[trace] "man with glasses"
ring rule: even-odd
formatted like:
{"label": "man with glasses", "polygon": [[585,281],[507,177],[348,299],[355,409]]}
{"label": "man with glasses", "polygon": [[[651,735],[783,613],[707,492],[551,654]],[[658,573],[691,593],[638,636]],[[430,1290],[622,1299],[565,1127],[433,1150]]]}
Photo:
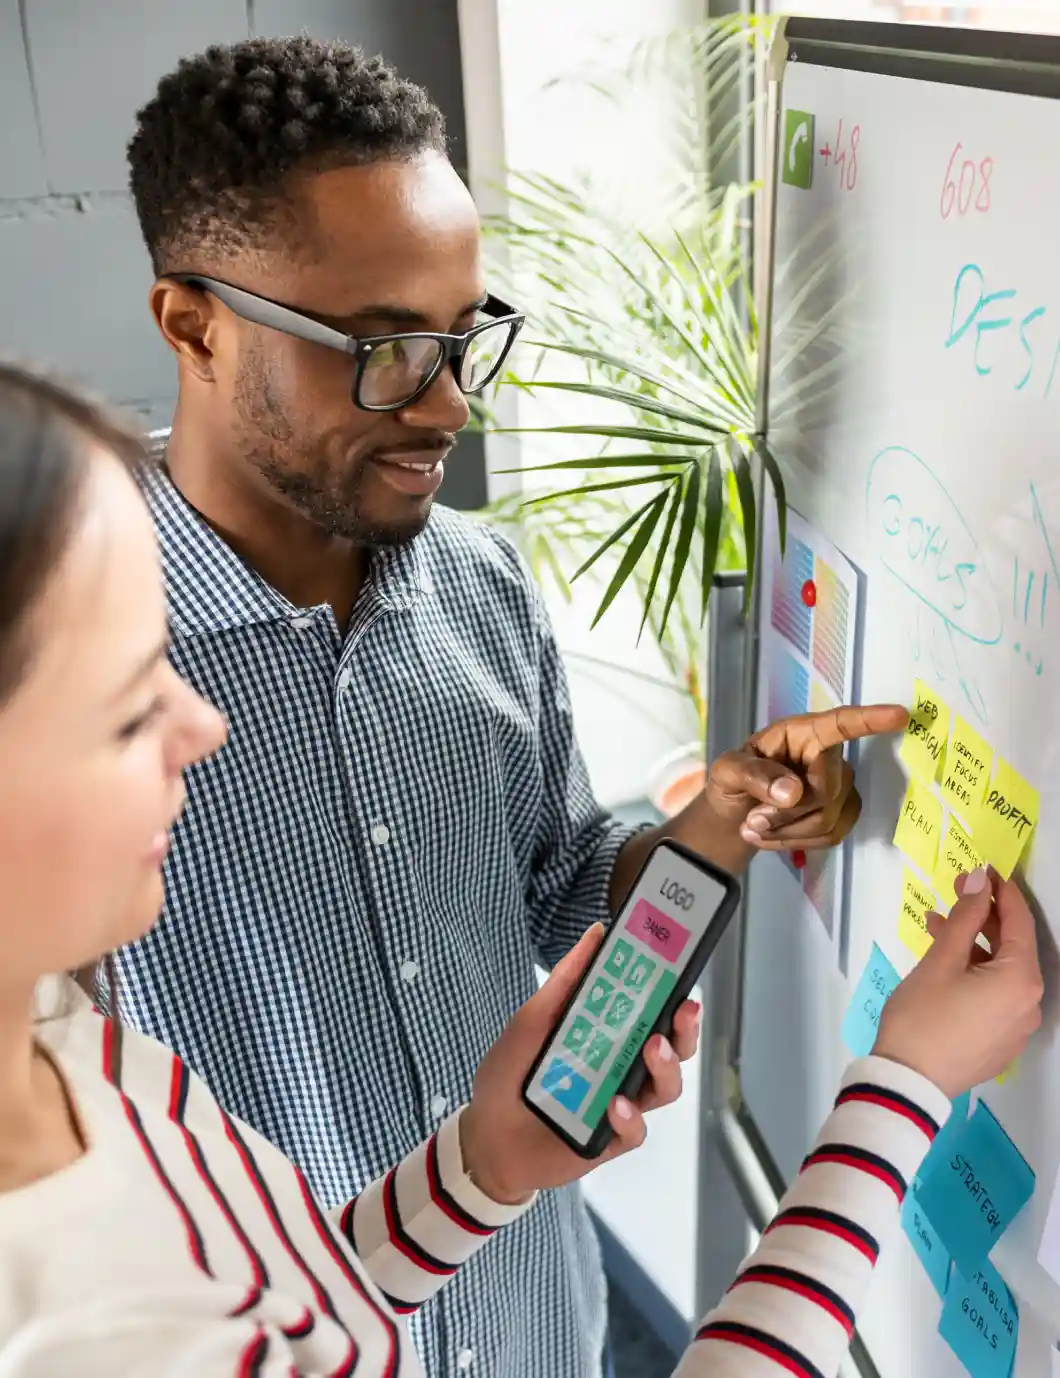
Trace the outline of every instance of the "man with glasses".
{"label": "man with glasses", "polygon": [[[205,1077],[221,1101],[282,1147],[329,1202],[340,1202],[399,1159],[467,1098],[477,1065],[510,1016],[535,988],[534,959],[552,966],[591,923],[612,914],[658,834],[622,829],[594,802],[575,740],[561,661],[538,592],[512,547],[492,530],[431,504],[469,402],[501,370],[522,318],[484,288],[475,207],[446,158],[442,117],[420,89],[355,49],[305,38],[243,41],[182,62],[142,110],[129,148],[132,191],[156,274],[151,309],[179,364],[179,399],[163,466],[144,481],[160,537],[176,668],[230,717],[227,749],[189,774],[189,804],[173,842],[163,923],[118,959],[122,1012],[173,1047]],[[604,1291],[595,1244],[580,1196],[553,1192],[484,1252],[411,1324],[429,1374],[509,1378],[593,1378],[601,1369]],[[900,709],[792,722],[716,764],[708,789],[669,830],[726,866],[743,866],[754,847],[829,845],[852,826],[859,803],[835,742],[905,721]],[[430,1242],[408,1236],[399,1187],[391,1200],[393,1248],[430,1261]],[[674,1029],[678,1059],[696,1048],[695,1009],[685,1006]],[[645,1102],[672,1100],[680,1085],[672,1055]]]}

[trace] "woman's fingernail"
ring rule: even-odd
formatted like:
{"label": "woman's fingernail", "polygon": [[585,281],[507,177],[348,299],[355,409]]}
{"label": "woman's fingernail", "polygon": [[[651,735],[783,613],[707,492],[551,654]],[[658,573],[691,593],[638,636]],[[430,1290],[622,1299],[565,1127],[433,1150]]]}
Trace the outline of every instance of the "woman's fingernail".
{"label": "woman's fingernail", "polygon": [[619,1096],[614,1100],[614,1108],[617,1118],[622,1121],[627,1122],[633,1118],[633,1112],[630,1103],[626,1098]]}
{"label": "woman's fingernail", "polygon": [[763,835],[756,832],[745,824],[741,827],[740,834],[743,841],[752,844],[760,843]]}
{"label": "woman's fingernail", "polygon": [[979,894],[987,887],[989,880],[986,869],[979,867],[965,875],[963,889],[964,896]]}
{"label": "woman's fingernail", "polygon": [[790,779],[781,779],[774,782],[770,789],[770,794],[773,799],[782,804],[789,804],[795,802],[798,792],[795,782]]}
{"label": "woman's fingernail", "polygon": [[769,817],[763,813],[759,812],[754,812],[749,815],[746,820],[747,826],[758,833],[763,833],[767,831],[771,825],[771,821]]}
{"label": "woman's fingernail", "polygon": [[692,1011],[693,1022],[697,1025],[701,1022],[702,1012],[702,1005],[697,1001],[688,1001],[689,1007]]}
{"label": "woman's fingernail", "polygon": [[658,1049],[658,1053],[661,1061],[668,1062],[673,1058],[673,1049],[669,1042],[664,1038],[660,1038]]}

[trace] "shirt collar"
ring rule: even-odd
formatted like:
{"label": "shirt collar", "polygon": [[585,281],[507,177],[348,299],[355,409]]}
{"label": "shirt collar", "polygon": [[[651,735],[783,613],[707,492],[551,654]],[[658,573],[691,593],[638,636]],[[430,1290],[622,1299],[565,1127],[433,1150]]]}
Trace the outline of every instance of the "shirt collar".
{"label": "shirt collar", "polygon": [[[175,635],[191,636],[290,620],[306,613],[267,583],[219,536],[177,490],[161,462],[156,462],[141,474],[141,487],[156,528],[167,595],[170,624]],[[402,611],[411,608],[421,596],[434,590],[422,547],[422,538],[374,553],[363,595],[378,598],[383,605]]]}

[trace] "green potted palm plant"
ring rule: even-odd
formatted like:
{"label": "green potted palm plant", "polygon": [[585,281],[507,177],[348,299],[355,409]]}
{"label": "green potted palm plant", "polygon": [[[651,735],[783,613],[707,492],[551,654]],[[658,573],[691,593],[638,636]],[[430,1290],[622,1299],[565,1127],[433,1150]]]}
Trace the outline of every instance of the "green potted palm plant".
{"label": "green potted palm plant", "polygon": [[[652,226],[632,225],[588,185],[569,186],[533,173],[509,177],[509,213],[488,223],[499,271],[528,315],[527,342],[500,385],[517,393],[523,457],[521,492],[492,505],[490,519],[518,525],[522,545],[539,577],[551,580],[567,598],[575,580],[596,585],[594,626],[619,599],[639,603],[639,636],[653,636],[669,679],[692,698],[701,731],[663,780],[672,807],[701,774],[706,720],[704,623],[713,575],[720,569],[747,569],[750,593],[758,515],[751,459],[760,454],[778,502],[783,532],[784,494],[780,473],[756,432],[757,320],[746,250],[753,186],[736,184],[713,191],[702,156]],[[652,57],[677,70],[669,55],[678,40],[692,57],[681,70],[724,83],[759,35],[753,25],[711,24],[635,55],[630,71],[644,71]],[[715,137],[732,139],[751,112],[742,109]],[[690,100],[698,88],[696,76],[689,79]]]}

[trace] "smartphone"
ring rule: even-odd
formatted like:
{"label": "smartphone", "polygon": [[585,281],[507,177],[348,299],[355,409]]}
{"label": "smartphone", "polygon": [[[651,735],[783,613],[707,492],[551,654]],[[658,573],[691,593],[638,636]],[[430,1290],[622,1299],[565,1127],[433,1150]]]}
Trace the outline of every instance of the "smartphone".
{"label": "smartphone", "polygon": [[690,992],[739,904],[740,886],[736,879],[680,845],[664,839],[652,850],[619,914],[556,1027],[532,1067],[523,1086],[523,1100],[571,1149],[589,1160],[600,1156],[613,1134],[605,1110],[617,1094],[635,1098],[647,1076],[641,1050],[655,1032],[670,1036],[674,1013]]}

